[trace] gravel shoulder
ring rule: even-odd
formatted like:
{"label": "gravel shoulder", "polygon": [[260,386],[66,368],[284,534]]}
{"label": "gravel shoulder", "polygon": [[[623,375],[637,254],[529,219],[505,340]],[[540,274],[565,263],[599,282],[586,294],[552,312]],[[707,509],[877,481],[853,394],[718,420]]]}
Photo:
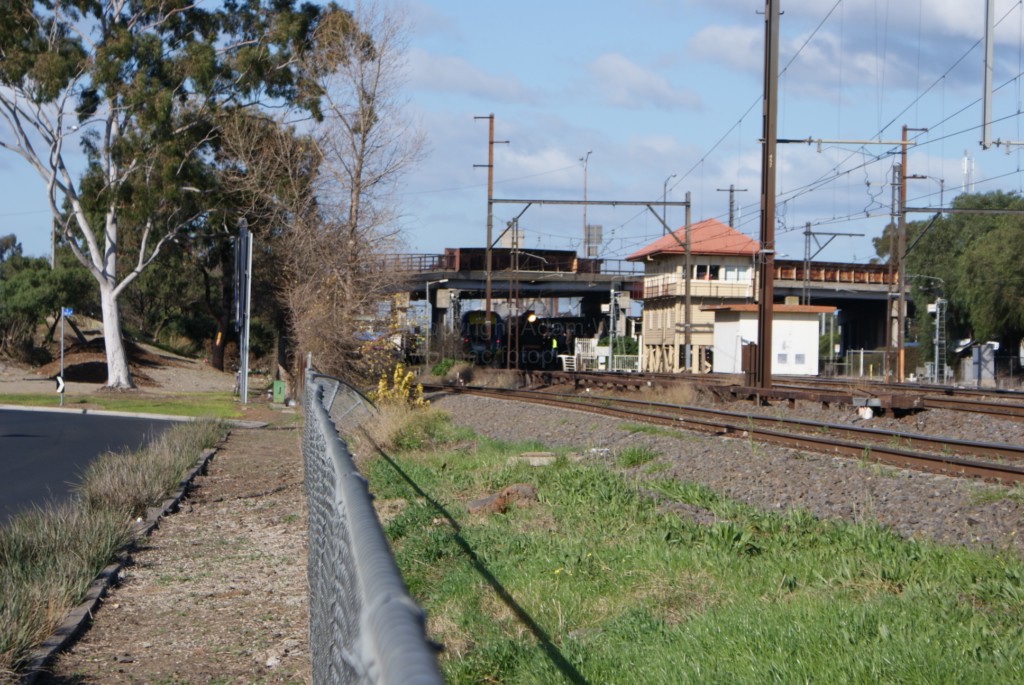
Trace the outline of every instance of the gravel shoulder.
{"label": "gravel shoulder", "polygon": [[179,512],[163,519],[158,529],[131,552],[132,561],[95,616],[93,626],[51,666],[52,674],[36,681],[49,684],[152,683],[310,683],[306,570],[306,520],[299,429],[234,429],[211,463],[207,475],[198,478]]}
{"label": "gravel shoulder", "polygon": [[[210,462],[207,473],[196,478],[179,511],[161,519],[158,529],[130,550],[130,561],[94,616],[92,623],[70,649],[59,655],[37,683],[86,685],[108,683],[310,683],[306,565],[306,514],[300,446],[301,430],[296,410],[273,408],[259,398],[245,406],[243,419],[271,424],[263,429],[233,429]],[[133,365],[139,396],[157,397],[199,392],[233,392],[235,374],[216,371],[201,361],[187,359],[145,347]],[[66,398],[87,404],[89,396],[105,391],[102,378],[90,377],[89,371],[102,356],[88,349],[65,356],[65,364],[67,383]],[[0,362],[0,393],[48,394],[57,400],[49,366],[40,369]]]}

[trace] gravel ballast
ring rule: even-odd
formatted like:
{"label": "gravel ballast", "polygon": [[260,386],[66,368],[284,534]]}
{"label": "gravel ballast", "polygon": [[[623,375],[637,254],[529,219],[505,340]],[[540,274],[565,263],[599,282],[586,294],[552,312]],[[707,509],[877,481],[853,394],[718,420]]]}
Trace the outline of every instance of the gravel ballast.
{"label": "gravel ballast", "polygon": [[[1024,523],[1024,497],[1019,490],[972,480],[929,474],[873,464],[865,461],[767,445],[740,438],[725,438],[681,430],[677,436],[634,432],[624,422],[584,412],[467,395],[439,395],[431,398],[432,405],[448,413],[456,424],[466,426],[480,434],[503,441],[535,440],[550,448],[565,448],[615,467],[615,455],[627,446],[644,446],[655,452],[662,467],[655,476],[699,483],[729,498],[773,511],[801,508],[821,518],[880,523],[908,538],[1008,550],[1020,555],[1024,548],[1020,538]],[[874,427],[966,439],[1021,443],[1024,426],[1018,423],[934,410],[899,419],[881,418],[873,420]],[[814,406],[787,411],[809,418],[847,424],[858,419],[851,408],[824,409]],[[633,471],[641,479],[650,468],[649,464]],[[731,409],[746,411],[753,405],[745,404]]]}

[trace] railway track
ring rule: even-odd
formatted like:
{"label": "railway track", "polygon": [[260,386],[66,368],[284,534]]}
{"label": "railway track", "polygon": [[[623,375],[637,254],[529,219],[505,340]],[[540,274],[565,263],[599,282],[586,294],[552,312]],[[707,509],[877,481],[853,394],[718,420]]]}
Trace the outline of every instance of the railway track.
{"label": "railway track", "polygon": [[[943,409],[980,414],[1004,419],[1024,421],[1024,392],[1018,390],[967,388],[913,384],[895,384],[876,381],[854,381],[843,379],[800,379],[793,377],[778,377],[771,388],[779,392],[792,391],[797,394],[806,392],[831,393],[837,397],[842,394],[868,399],[884,396],[904,396],[913,398],[913,406],[917,409]],[[592,382],[599,385],[631,384],[635,386],[645,384],[654,386],[681,383],[691,383],[728,390],[739,385],[740,379],[730,376],[663,374],[618,374],[603,372],[568,373],[560,372],[548,372],[554,377],[563,377],[578,382]]]}
{"label": "railway track", "polygon": [[877,382],[869,383],[861,383],[832,379],[799,380],[785,379],[775,385],[780,388],[807,389],[838,388],[868,394],[902,392],[920,396],[920,407],[927,409],[944,409],[982,414],[1006,419],[1024,420],[1024,392],[1017,390],[990,388],[966,388],[913,384],[897,384]]}
{"label": "railway track", "polygon": [[751,439],[787,447],[839,455],[949,475],[978,478],[1007,484],[1024,483],[1024,446],[970,441],[791,418],[770,417],[708,408],[665,404],[625,398],[574,395],[546,392],[469,387],[427,386],[427,389],[471,394],[544,404],[557,407],[592,412],[621,419],[713,433],[721,436]]}

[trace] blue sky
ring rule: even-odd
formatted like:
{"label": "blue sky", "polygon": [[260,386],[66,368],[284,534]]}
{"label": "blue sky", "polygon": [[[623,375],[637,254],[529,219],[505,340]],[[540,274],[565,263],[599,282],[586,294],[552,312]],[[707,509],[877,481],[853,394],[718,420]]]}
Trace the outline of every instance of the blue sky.
{"label": "blue sky", "polygon": [[[510,4],[448,0],[406,0],[409,36],[407,95],[411,114],[428,135],[428,154],[400,185],[401,225],[411,252],[440,252],[444,247],[483,246],[486,221],[486,169],[473,166],[487,163],[487,122],[474,118],[494,113],[496,139],[510,142],[495,147],[495,198],[582,200],[585,156],[589,150],[586,178],[589,200],[657,201],[667,189],[668,200],[680,201],[691,192],[694,219],[728,219],[728,193],[718,190],[736,186],[737,230],[758,236],[764,2],[757,0],[522,1]],[[976,191],[1021,191],[1021,146],[980,149],[983,0],[781,0],[780,59],[787,68],[780,81],[779,138],[898,141],[902,125],[930,130],[911,134],[919,144],[909,151],[909,173],[928,177],[908,184],[909,204],[934,206],[960,192],[965,183],[965,161]],[[888,223],[891,169],[897,147],[883,144],[828,143],[779,146],[777,252],[784,258],[803,258],[805,222],[817,233],[862,233],[864,237],[836,237],[817,259],[866,262],[874,253],[870,241]],[[43,183],[18,157],[0,153],[0,234],[15,232],[30,255],[47,253],[49,220]],[[996,0],[997,33],[993,138],[1021,142],[1021,84],[1024,13],[1020,2]],[[587,223],[603,225],[602,257],[619,259],[660,236],[662,227],[644,208],[588,207]],[[583,207],[534,206],[520,220],[525,247],[580,248]],[[521,205],[497,204],[494,217],[496,231],[523,209]],[[684,223],[683,209],[670,208],[667,219],[673,227]]]}

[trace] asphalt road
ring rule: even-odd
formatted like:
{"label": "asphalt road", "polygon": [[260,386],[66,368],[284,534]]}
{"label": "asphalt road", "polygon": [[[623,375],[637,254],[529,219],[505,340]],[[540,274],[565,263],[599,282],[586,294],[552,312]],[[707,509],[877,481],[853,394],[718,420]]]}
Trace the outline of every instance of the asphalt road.
{"label": "asphalt road", "polygon": [[5,525],[13,514],[49,501],[62,500],[69,496],[73,484],[78,482],[86,466],[101,453],[126,449],[137,449],[175,423],[167,420],[58,412],[43,412],[0,409],[0,525]]}

